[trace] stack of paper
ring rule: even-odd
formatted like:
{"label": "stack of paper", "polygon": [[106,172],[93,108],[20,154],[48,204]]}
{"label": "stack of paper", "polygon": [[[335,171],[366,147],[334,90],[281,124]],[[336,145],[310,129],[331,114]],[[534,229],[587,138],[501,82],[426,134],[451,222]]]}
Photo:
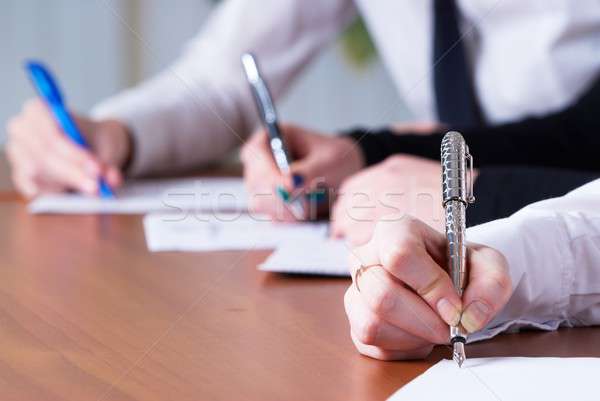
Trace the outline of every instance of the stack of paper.
{"label": "stack of paper", "polygon": [[105,213],[138,214],[158,212],[144,217],[144,227],[148,248],[152,251],[196,251],[277,249],[261,267],[265,271],[348,276],[347,259],[348,249],[342,242],[329,240],[327,223],[275,224],[265,216],[254,216],[248,213],[248,196],[240,178],[191,178],[191,179],[141,180],[129,182],[118,191],[114,199],[102,199],[75,194],[46,195],[38,198],[29,205],[31,213],[89,214],[94,213]]}
{"label": "stack of paper", "polygon": [[192,213],[183,218],[179,215],[163,214],[152,214],[144,217],[144,226],[148,246],[151,251],[203,251],[226,250],[263,249],[274,249],[280,244],[288,241],[301,244],[308,240],[313,241],[325,240],[327,236],[327,225],[310,223],[284,224],[273,223],[265,216],[255,216],[243,213],[232,213],[206,214]]}
{"label": "stack of paper", "polygon": [[229,211],[248,210],[248,197],[241,178],[190,178],[188,179],[140,180],[129,182],[118,190],[114,199],[102,199],[75,194],[61,194],[41,196],[33,201],[29,206],[31,213],[51,213],[74,214],[103,213],[141,214],[153,211],[161,211],[175,213],[183,213],[190,210],[211,211],[231,210]]}
{"label": "stack of paper", "polygon": [[600,371],[600,358],[540,358],[504,357],[500,358],[490,358],[468,359],[461,369],[451,360],[441,361],[391,396],[388,401],[416,401],[423,400],[466,401],[563,400],[594,401],[600,400],[600,389],[597,382]]}
{"label": "stack of paper", "polygon": [[328,239],[328,227],[326,223],[303,223],[289,224],[273,223],[265,216],[255,216],[244,213],[205,214],[193,213],[184,217],[178,214],[152,214],[144,217],[144,227],[148,248],[152,251],[207,251],[261,249],[275,249],[274,253],[260,266],[261,270],[279,272],[344,276],[348,276],[348,248],[343,242]]}

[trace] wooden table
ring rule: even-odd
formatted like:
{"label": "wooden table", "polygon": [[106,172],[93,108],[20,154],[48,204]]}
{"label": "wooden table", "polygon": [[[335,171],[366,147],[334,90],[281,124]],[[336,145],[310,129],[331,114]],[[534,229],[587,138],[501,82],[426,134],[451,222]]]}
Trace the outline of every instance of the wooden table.
{"label": "wooden table", "polygon": [[[381,362],[358,355],[350,341],[341,298],[350,280],[279,275],[259,272],[255,266],[269,254],[264,251],[198,253],[149,253],[146,248],[140,216],[31,216],[14,195],[2,195],[0,205],[0,400],[215,400],[383,400],[449,352],[441,346],[425,361]],[[516,355],[539,356],[600,356],[600,329],[565,329],[552,333],[527,333],[500,336],[491,341],[468,346],[469,356]]]}

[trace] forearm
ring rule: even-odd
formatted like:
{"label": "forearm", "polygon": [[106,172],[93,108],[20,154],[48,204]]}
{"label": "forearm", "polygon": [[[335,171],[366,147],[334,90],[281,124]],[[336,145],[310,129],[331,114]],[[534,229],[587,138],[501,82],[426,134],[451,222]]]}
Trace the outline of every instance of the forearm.
{"label": "forearm", "polygon": [[507,259],[513,286],[513,295],[504,309],[484,330],[473,336],[474,340],[491,337],[503,331],[525,327],[552,330],[564,325],[571,326],[600,324],[600,269],[597,262],[600,258],[600,213],[597,208],[600,197],[600,181],[596,181],[585,186],[583,191],[578,190],[566,196],[531,205],[508,218],[473,227],[468,230],[468,240],[498,249]]}
{"label": "forearm", "polygon": [[[217,160],[240,143],[246,135],[253,123],[252,114],[244,110],[235,100],[245,97],[240,88],[230,87],[221,87],[218,91],[208,88],[194,87],[173,96],[173,85],[177,85],[178,76],[174,73],[170,78],[166,72],[137,88],[123,93],[96,108],[93,113],[94,117],[116,119],[123,122],[128,128],[134,148],[127,173],[131,176],[141,176],[156,173],[175,172],[188,169]],[[203,100],[193,94],[202,94]]]}

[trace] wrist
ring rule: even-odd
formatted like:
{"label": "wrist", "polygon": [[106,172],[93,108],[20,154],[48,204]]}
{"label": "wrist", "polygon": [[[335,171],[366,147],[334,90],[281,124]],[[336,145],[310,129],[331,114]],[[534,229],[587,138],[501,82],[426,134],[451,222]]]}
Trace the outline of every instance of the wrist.
{"label": "wrist", "polygon": [[106,132],[110,136],[111,150],[111,154],[108,159],[112,165],[118,167],[121,171],[125,171],[129,166],[133,157],[134,148],[133,137],[127,125],[120,121],[116,120],[107,120],[99,123],[103,125],[102,131]]}
{"label": "wrist", "polygon": [[343,151],[343,157],[347,159],[347,168],[349,175],[357,172],[362,169],[366,166],[366,160],[362,150],[357,142],[352,138],[345,136],[340,136],[339,139],[341,145],[340,147]]}
{"label": "wrist", "polygon": [[335,165],[335,169],[338,173],[333,187],[338,188],[342,181],[361,170],[365,167],[366,163],[365,157],[360,147],[353,138],[345,136],[340,136],[335,139],[339,142],[336,146],[338,156]]}
{"label": "wrist", "polygon": [[389,154],[382,142],[380,140],[380,133],[390,133],[393,132],[388,130],[374,131],[363,128],[357,128],[343,133],[342,137],[352,142],[360,154],[362,163],[362,168],[376,164],[385,159]]}

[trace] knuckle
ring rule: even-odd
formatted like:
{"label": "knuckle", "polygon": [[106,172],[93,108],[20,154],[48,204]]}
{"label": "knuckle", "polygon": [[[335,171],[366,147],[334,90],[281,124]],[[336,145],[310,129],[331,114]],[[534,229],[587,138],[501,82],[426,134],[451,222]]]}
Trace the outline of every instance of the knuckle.
{"label": "knuckle", "polygon": [[356,335],[358,340],[362,343],[368,345],[375,345],[377,342],[378,336],[382,322],[378,319],[374,318],[369,318],[360,324],[356,329]]}
{"label": "knuckle", "polygon": [[390,268],[396,271],[404,269],[408,266],[411,260],[412,254],[410,247],[402,241],[398,241],[391,246],[389,248],[382,252],[382,260],[385,266]]}
{"label": "knuckle", "polygon": [[375,314],[384,316],[390,313],[394,309],[395,303],[395,295],[388,286],[384,286],[380,290],[376,291],[373,296],[372,303],[372,309]]}

